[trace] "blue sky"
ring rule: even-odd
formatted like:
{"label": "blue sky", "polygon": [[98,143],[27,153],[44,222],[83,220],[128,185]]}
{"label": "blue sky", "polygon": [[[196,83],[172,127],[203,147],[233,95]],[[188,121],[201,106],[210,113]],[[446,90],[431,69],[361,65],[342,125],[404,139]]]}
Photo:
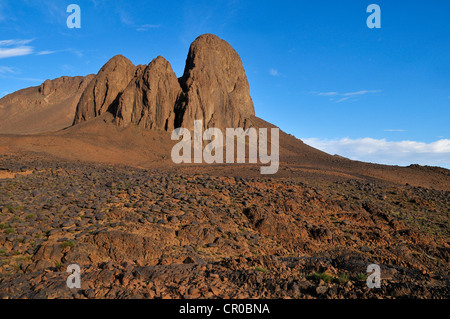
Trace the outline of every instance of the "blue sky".
{"label": "blue sky", "polygon": [[[443,0],[391,1],[382,0],[250,1],[193,0],[189,1],[55,0],[0,0],[0,97],[21,88],[38,85],[48,78],[52,79],[64,75],[84,75],[97,72],[108,59],[117,54],[122,54],[136,64],[147,64],[159,54],[168,59],[177,75],[181,77],[190,43],[200,34],[213,33],[229,42],[241,56],[249,81],[257,115],[312,145],[331,153],[335,153],[355,159],[390,164],[406,165],[413,163],[450,167],[450,22],[450,1]],[[73,2],[81,6],[81,29],[67,29],[67,6]],[[366,7],[373,2],[381,7],[381,29],[368,29]]]}

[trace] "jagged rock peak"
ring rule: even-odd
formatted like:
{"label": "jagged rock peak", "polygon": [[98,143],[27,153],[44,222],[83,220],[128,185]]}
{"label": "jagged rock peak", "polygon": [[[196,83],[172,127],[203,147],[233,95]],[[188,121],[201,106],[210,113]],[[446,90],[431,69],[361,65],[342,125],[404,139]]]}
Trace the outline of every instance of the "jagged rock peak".
{"label": "jagged rock peak", "polygon": [[182,91],[177,78],[170,64],[165,58],[158,56],[147,66],[137,72],[120,97],[116,115],[116,119],[119,125],[125,126],[131,123],[146,129],[171,130],[174,128],[175,120],[175,106]]}
{"label": "jagged rock peak", "polygon": [[116,55],[107,62],[101,69],[85,90],[82,95],[78,104],[74,120],[74,124],[91,119],[108,111],[114,111],[118,98],[135,74],[136,68],[131,61],[121,55]]}
{"label": "jagged rock peak", "polygon": [[192,128],[194,120],[202,119],[205,127],[240,127],[245,126],[245,120],[255,114],[253,102],[251,98],[249,85],[242,62],[237,52],[227,42],[212,34],[205,34],[200,36],[191,44],[184,73],[180,80],[185,96],[185,101],[181,108],[183,113],[183,127]]}
{"label": "jagged rock peak", "polygon": [[167,60],[159,56],[146,66],[135,66],[127,59],[119,54],[105,64],[83,93],[77,107],[74,124],[96,117],[106,112],[113,113],[117,124],[123,126],[133,124],[146,129],[169,130],[179,127],[193,128],[194,120],[202,120],[204,128],[215,127],[221,128],[234,127],[248,127],[247,120],[255,114],[248,82],[242,62],[238,54],[227,42],[212,34],[206,34],[199,37],[191,44],[183,76],[178,80]]}

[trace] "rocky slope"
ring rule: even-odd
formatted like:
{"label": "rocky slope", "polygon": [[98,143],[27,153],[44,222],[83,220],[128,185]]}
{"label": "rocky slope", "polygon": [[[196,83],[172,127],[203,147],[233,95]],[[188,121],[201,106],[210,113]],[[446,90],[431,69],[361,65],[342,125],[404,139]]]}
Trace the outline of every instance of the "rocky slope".
{"label": "rocky slope", "polygon": [[33,87],[21,90],[6,96],[0,100],[0,134],[30,134],[60,130],[71,125],[77,104],[82,94],[95,75],[89,75],[87,76],[69,77],[65,76],[52,80],[47,80],[38,87]]}
{"label": "rocky slope", "polygon": [[[248,178],[210,175],[193,170],[180,173],[159,169],[144,170],[130,167],[48,160],[31,156],[0,156],[0,167],[9,169],[0,172],[0,298],[319,298],[450,298],[448,269],[450,260],[448,217],[449,209],[449,192],[356,179],[332,183],[313,179],[307,182],[302,178]],[[368,289],[365,282],[367,264],[376,263],[381,267],[382,285],[381,289]],[[68,289],[66,267],[73,263],[81,265],[82,289]]]}

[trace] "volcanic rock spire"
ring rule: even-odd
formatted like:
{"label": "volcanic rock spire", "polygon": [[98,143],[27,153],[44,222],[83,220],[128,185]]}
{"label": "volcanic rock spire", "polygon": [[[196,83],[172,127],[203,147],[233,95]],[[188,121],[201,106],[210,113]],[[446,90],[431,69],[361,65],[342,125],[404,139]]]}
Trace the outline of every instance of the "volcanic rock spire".
{"label": "volcanic rock spire", "polygon": [[106,112],[112,113],[115,117],[115,122],[122,127],[132,124],[146,129],[170,131],[174,128],[181,127],[192,129],[195,120],[202,120],[205,128],[214,127],[221,128],[246,127],[248,119],[255,114],[248,81],[240,58],[236,51],[225,41],[212,34],[206,34],[199,37],[191,44],[183,76],[178,79],[167,60],[162,57],[157,57],[147,66],[135,66],[127,59],[120,55],[113,58],[105,64],[83,93],[77,107],[74,124],[89,120]]}
{"label": "volcanic rock spire", "polygon": [[135,74],[136,68],[128,59],[120,55],[117,55],[108,61],[101,69],[93,80],[89,84],[83,93],[78,104],[73,124],[77,124],[84,121],[87,121],[104,113],[113,109],[118,97],[121,94]]}

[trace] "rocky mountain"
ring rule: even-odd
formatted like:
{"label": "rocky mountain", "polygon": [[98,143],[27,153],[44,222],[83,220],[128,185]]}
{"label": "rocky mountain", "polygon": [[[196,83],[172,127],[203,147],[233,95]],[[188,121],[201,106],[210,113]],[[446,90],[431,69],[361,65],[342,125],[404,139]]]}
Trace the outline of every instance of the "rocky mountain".
{"label": "rocky mountain", "polygon": [[119,124],[125,126],[131,123],[135,124],[146,129],[173,130],[175,123],[175,107],[179,98],[182,93],[178,80],[168,61],[162,57],[158,57],[145,67],[140,67],[133,78],[120,97],[117,110],[115,114]]}
{"label": "rocky mountain", "polygon": [[102,114],[108,111],[112,111],[111,108],[133,77],[137,69],[128,59],[120,55],[117,55],[108,61],[101,69],[90,84],[85,89],[78,103],[73,124],[77,124],[81,122],[89,120]]}
{"label": "rocky mountain", "polygon": [[0,100],[0,114],[4,120],[0,125],[0,133],[11,134],[25,134],[59,130],[72,124],[74,125],[91,120],[107,112],[113,115],[115,123],[122,128],[132,124],[144,129],[170,131],[177,127],[193,128],[194,120],[202,120],[204,127],[247,127],[251,116],[255,115],[254,106],[251,98],[249,85],[242,62],[238,54],[227,42],[212,34],[206,34],[200,36],[191,44],[183,76],[178,78],[167,60],[160,56],[151,61],[148,65],[136,66],[122,55],[118,55],[109,60],[96,75],[90,75],[86,77],[63,77],[52,81],[47,80],[39,87],[22,90]]}
{"label": "rocky mountain", "polygon": [[52,80],[47,80],[39,86],[27,88],[13,93],[6,96],[0,100],[0,134],[29,134],[60,130],[71,125],[77,104],[82,94],[90,82],[94,77],[94,75],[89,75],[85,77],[81,76],[71,77],[65,76]]}
{"label": "rocky mountain", "polygon": [[162,57],[158,57],[145,66],[135,66],[127,59],[122,56],[113,57],[101,70],[82,95],[75,115],[74,124],[89,120],[106,112],[112,113],[120,126],[133,124],[146,129],[171,130],[175,127],[193,128],[193,120],[203,120],[204,127],[245,127],[248,119],[255,114],[248,81],[240,58],[236,51],[225,41],[212,34],[206,34],[197,38],[190,47],[183,76],[178,80],[169,62]]}
{"label": "rocky mountain", "polygon": [[204,127],[244,127],[246,119],[255,115],[254,106],[250,94],[249,85],[241,59],[235,50],[225,41],[211,34],[207,34],[199,37],[191,44],[184,73],[180,81],[186,100],[179,106],[183,115],[183,127],[192,128],[194,119],[203,119]]}

